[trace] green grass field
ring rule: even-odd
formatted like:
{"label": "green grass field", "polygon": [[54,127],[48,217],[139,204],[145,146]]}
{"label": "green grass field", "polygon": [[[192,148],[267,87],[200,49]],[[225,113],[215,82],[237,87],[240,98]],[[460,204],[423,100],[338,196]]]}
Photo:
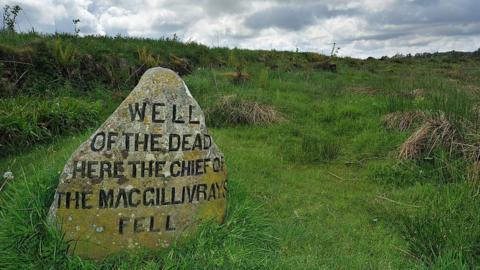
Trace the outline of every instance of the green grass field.
{"label": "green grass field", "polygon": [[[242,100],[270,105],[283,115],[286,121],[269,125],[216,124],[208,129],[225,155],[229,171],[228,217],[223,225],[205,224],[191,242],[179,243],[164,251],[143,250],[136,254],[120,254],[101,262],[87,261],[67,254],[67,245],[45,219],[57,184],[59,174],[69,156],[93,131],[109,115],[134,86],[134,79],[125,82],[131,75],[111,80],[121,84],[100,80],[84,86],[76,75],[84,71],[80,65],[62,73],[60,68],[52,80],[52,72],[28,71],[34,77],[4,89],[0,104],[14,103],[13,108],[25,108],[23,112],[12,115],[11,109],[0,108],[0,131],[14,134],[9,137],[1,136],[9,144],[1,143],[0,173],[12,171],[14,179],[0,179],[0,269],[474,269],[480,264],[480,202],[478,197],[478,156],[463,153],[475,153],[478,136],[478,111],[475,108],[480,101],[480,59],[477,54],[438,54],[427,58],[399,58],[386,60],[327,59],[337,65],[337,73],[309,67],[309,55],[275,51],[269,57],[277,61],[278,68],[270,69],[266,61],[260,60],[267,52],[245,50],[210,49],[171,41],[37,36],[31,34],[5,36],[5,42],[0,42],[2,60],[14,53],[12,47],[27,44],[24,51],[34,39],[47,43],[57,38],[75,44],[79,60],[82,54],[100,50],[105,55],[124,57],[131,66],[141,66],[136,49],[146,45],[156,58],[172,53],[180,57],[193,58],[192,73],[182,77],[203,109],[209,111],[222,96],[233,95]],[[397,112],[421,111],[432,116],[442,111],[455,131],[455,143],[462,142],[473,151],[461,151],[444,141],[406,161],[397,157],[401,146],[422,124],[401,130],[384,126],[384,115]],[[90,119],[64,132],[36,124],[41,119],[23,115],[40,115],[41,105],[19,107],[28,99],[49,103],[61,96],[93,113],[80,115],[73,109],[63,114],[57,109],[51,119],[67,119],[57,125]],[[239,68],[250,74],[250,79],[234,84],[225,74]],[[0,65],[3,78],[19,78],[12,75],[10,65]],[[226,65],[209,66],[208,63],[222,60]],[[300,67],[291,68],[291,63],[300,63]],[[28,107],[38,108],[29,114]],[[216,115],[213,113],[209,117],[213,121]]]}

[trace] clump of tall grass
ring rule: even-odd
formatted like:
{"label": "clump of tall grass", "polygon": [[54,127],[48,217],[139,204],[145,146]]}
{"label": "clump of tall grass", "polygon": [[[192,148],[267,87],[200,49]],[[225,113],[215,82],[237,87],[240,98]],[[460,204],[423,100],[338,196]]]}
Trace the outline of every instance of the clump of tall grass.
{"label": "clump of tall grass", "polygon": [[383,124],[388,128],[404,131],[414,128],[416,129],[401,146],[398,156],[401,159],[415,159],[424,156],[429,156],[436,148],[444,148],[451,154],[459,155],[466,159],[476,161],[478,158],[473,157],[479,148],[479,139],[474,138],[479,131],[478,120],[478,106],[476,106],[476,97],[465,92],[455,88],[443,86],[435,90],[419,88],[406,93],[410,95],[403,95],[393,96],[387,95],[383,110],[391,113],[383,116]]}
{"label": "clump of tall grass", "polygon": [[63,66],[64,67],[68,67],[74,64],[75,61],[76,51],[75,47],[70,43],[63,44],[65,43],[60,39],[58,39],[53,42],[53,52],[55,57],[59,64]]}
{"label": "clump of tall grass", "polygon": [[53,42],[53,54],[57,62],[63,71],[69,79],[72,78],[73,73],[76,65],[78,61],[76,61],[76,57],[77,53],[76,48],[70,43],[66,43],[61,40],[62,39],[58,39]]}
{"label": "clump of tall grass", "polygon": [[227,63],[229,67],[231,67],[235,68],[235,71],[231,72],[225,72],[221,74],[224,77],[230,80],[232,83],[237,84],[241,84],[246,82],[250,80],[251,79],[251,75],[246,71],[245,72],[246,61],[243,57],[239,56],[238,55],[237,50],[232,50],[228,55]]}
{"label": "clump of tall grass", "polygon": [[396,112],[390,113],[384,116],[382,120],[384,126],[390,129],[396,129],[400,131],[405,131],[419,124],[425,119],[426,115],[423,111],[411,111],[409,112]]}
{"label": "clump of tall grass", "polygon": [[340,155],[341,151],[341,146],[337,139],[330,137],[326,137],[318,135],[308,134],[302,134],[300,143],[291,142],[287,143],[286,151],[285,154],[293,161],[299,164],[316,164],[327,163],[337,159]]}
{"label": "clump of tall grass", "polygon": [[193,69],[191,62],[186,58],[182,58],[172,54],[169,56],[169,60],[168,67],[170,68],[176,72],[181,76],[186,75],[191,73]]}
{"label": "clump of tall grass", "polygon": [[269,83],[269,74],[268,69],[265,68],[260,71],[258,79],[258,83],[260,88],[265,89],[268,87]]}
{"label": "clump of tall grass", "polygon": [[244,71],[240,68],[233,72],[228,72],[222,73],[222,76],[227,78],[232,82],[235,84],[241,84],[246,82],[250,80],[251,76],[248,72]]}
{"label": "clump of tall grass", "polygon": [[445,148],[450,154],[460,155],[465,159],[470,160],[475,162],[480,161],[480,140],[478,137],[478,130],[469,122],[465,120],[456,120],[448,119],[442,111],[427,117],[421,126],[410,135],[400,148],[398,157],[401,159],[414,159],[426,155],[428,156],[434,149],[441,147]]}
{"label": "clump of tall grass", "polygon": [[282,122],[285,120],[284,116],[271,106],[251,101],[245,100],[234,95],[227,95],[229,96],[224,96],[218,100],[214,106],[206,111],[207,119],[210,125],[218,127],[223,126],[250,125],[267,126],[276,123]]}
{"label": "clump of tall grass", "polygon": [[138,58],[141,64],[142,64],[146,67],[144,68],[149,68],[154,67],[159,65],[161,61],[157,58],[159,57],[155,57],[147,47],[143,46],[137,50]]}
{"label": "clump of tall grass", "polygon": [[1,154],[5,149],[17,146],[27,146],[39,142],[43,142],[52,138],[53,136],[68,133],[74,131],[79,131],[91,126],[97,122],[99,118],[100,104],[87,102],[77,99],[64,97],[45,101],[38,98],[28,97],[30,98],[9,98],[0,100],[0,144]]}
{"label": "clump of tall grass", "polygon": [[418,157],[422,154],[430,154],[436,147],[443,146],[447,148],[451,153],[457,150],[458,146],[463,140],[462,134],[458,126],[446,117],[445,113],[440,112],[427,118],[423,124],[403,143],[400,149],[398,157],[401,159],[410,159]]}
{"label": "clump of tall grass", "polygon": [[[436,265],[444,263],[450,267],[438,268],[439,269],[472,269],[480,263],[478,255],[478,240],[480,237],[480,231],[476,222],[471,222],[480,218],[478,200],[471,197],[468,187],[463,185],[457,185],[455,186],[440,186],[433,192],[427,191],[421,195],[427,198],[423,204],[400,208],[394,210],[389,209],[387,215],[391,215],[391,218],[398,227],[408,244],[409,248],[409,254],[429,267],[433,267]],[[447,263],[443,262],[446,256],[450,257],[452,253],[456,254],[454,259]],[[462,264],[463,268],[459,268]]]}

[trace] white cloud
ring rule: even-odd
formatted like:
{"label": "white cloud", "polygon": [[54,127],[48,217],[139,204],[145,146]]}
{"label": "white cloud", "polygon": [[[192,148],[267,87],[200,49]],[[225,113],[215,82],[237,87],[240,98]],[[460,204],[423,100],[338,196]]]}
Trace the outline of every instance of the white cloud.
{"label": "white cloud", "polygon": [[121,35],[156,38],[176,34],[186,40],[194,40],[210,46],[222,46],[263,49],[314,51],[329,53],[333,41],[341,47],[340,55],[360,57],[390,55],[397,53],[411,53],[442,50],[477,50],[480,39],[480,16],[476,14],[480,6],[479,0],[459,0],[454,2],[447,0],[337,0],[333,1],[293,0],[246,1],[230,0],[163,0],[159,1],[139,0],[27,0],[21,1],[9,0],[0,0],[0,5],[19,3],[24,9],[18,19],[18,30],[27,32],[33,27],[40,32],[73,32],[73,19],[81,19],[79,26],[82,34]]}

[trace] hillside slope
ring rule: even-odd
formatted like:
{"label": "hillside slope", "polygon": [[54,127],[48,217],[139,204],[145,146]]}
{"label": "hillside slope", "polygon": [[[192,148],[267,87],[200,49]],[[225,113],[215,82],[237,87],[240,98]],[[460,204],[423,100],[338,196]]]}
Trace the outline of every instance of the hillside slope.
{"label": "hillside slope", "polygon": [[[355,269],[470,268],[479,264],[480,243],[479,164],[478,110],[480,86],[480,59],[478,53],[456,53],[361,60],[346,58],[333,58],[311,53],[212,49],[196,44],[185,44],[175,40],[146,40],[122,38],[87,37],[82,38],[65,35],[7,34],[0,35],[0,144],[1,148],[0,173],[9,172],[14,176],[0,179],[0,268],[141,269],[175,268],[190,269],[220,268],[315,269]],[[102,262],[86,261],[67,254],[67,245],[45,221],[60,171],[70,154],[115,108],[134,86],[146,68],[158,65],[169,67],[181,74],[195,98],[207,113],[210,131],[225,154],[230,176],[229,213],[224,226],[206,224],[191,243],[178,244],[164,251],[143,251],[139,254],[114,256]],[[248,117],[252,104],[275,111],[276,121],[257,122]]]}

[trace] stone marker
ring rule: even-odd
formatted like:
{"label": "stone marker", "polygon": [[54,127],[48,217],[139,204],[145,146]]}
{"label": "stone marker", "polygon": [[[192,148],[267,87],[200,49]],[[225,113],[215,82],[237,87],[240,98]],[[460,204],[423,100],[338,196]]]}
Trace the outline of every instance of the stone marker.
{"label": "stone marker", "polygon": [[164,68],[154,68],[148,70],[142,77],[138,85],[96,132],[73,153],[63,170],[49,214],[50,221],[55,223],[64,235],[73,253],[85,258],[101,259],[110,254],[123,250],[141,247],[154,248],[166,247],[176,239],[189,237],[199,222],[212,219],[222,223],[226,210],[227,180],[224,156],[208,133],[203,112],[180,77],[172,71]]}

